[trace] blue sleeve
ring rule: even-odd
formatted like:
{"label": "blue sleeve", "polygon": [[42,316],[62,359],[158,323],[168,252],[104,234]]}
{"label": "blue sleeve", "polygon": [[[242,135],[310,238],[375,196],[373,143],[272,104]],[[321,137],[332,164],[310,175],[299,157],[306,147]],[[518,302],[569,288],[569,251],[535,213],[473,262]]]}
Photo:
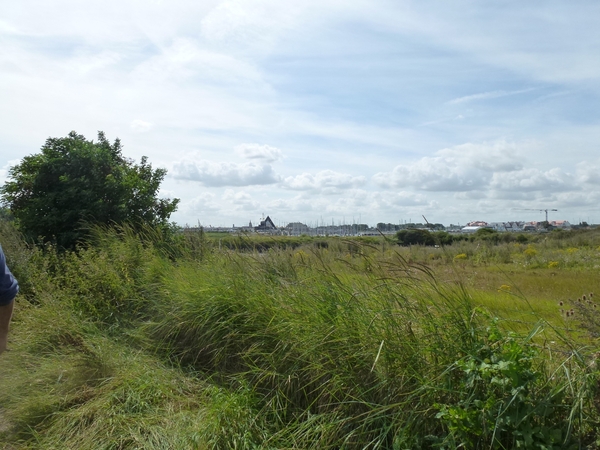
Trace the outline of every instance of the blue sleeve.
{"label": "blue sleeve", "polygon": [[6,264],[6,259],[3,251],[0,246],[0,306],[4,306],[10,304],[13,300],[17,294],[19,290],[18,282],[13,276]]}

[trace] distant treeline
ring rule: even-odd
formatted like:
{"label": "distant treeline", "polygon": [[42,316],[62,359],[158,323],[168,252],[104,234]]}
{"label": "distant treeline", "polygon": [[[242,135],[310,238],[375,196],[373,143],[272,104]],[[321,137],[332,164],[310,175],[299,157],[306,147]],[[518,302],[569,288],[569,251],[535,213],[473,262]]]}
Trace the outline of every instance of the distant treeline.
{"label": "distant treeline", "polygon": [[554,230],[548,233],[521,233],[499,232],[489,228],[482,228],[471,234],[459,233],[449,233],[445,231],[430,231],[425,229],[414,228],[399,230],[394,237],[386,236],[355,236],[347,237],[331,236],[327,237],[321,236],[317,237],[305,235],[299,236],[277,236],[248,234],[206,233],[201,229],[197,232],[185,232],[186,239],[191,246],[200,245],[240,251],[255,251],[262,252],[274,249],[294,249],[304,246],[313,246],[317,248],[330,248],[341,249],[359,244],[366,244],[375,245],[380,243],[397,244],[401,246],[419,245],[424,246],[449,246],[455,243],[480,241],[490,244],[499,244],[515,242],[520,243],[535,243],[542,239],[563,239],[567,237],[586,232],[586,230]]}

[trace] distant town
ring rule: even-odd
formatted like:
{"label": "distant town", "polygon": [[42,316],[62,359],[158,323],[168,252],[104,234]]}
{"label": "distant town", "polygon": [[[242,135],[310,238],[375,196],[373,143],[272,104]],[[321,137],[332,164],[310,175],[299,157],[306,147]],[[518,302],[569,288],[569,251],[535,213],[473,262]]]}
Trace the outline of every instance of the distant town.
{"label": "distant town", "polygon": [[272,219],[268,216],[255,225],[250,222],[247,226],[217,227],[208,226],[198,227],[184,227],[185,231],[197,231],[201,228],[207,232],[240,233],[253,233],[273,235],[299,236],[303,235],[316,236],[361,236],[390,235],[404,229],[423,229],[433,231],[443,231],[451,233],[473,233],[482,228],[488,228],[500,232],[546,232],[554,230],[567,230],[591,227],[585,221],[575,225],[565,220],[539,221],[526,222],[522,221],[498,222],[473,221],[461,226],[452,224],[446,226],[440,223],[429,223],[425,218],[425,223],[406,223],[402,224],[384,223],[379,223],[374,227],[362,223],[344,224],[338,224],[310,226],[301,222],[292,222],[284,226],[276,226]]}

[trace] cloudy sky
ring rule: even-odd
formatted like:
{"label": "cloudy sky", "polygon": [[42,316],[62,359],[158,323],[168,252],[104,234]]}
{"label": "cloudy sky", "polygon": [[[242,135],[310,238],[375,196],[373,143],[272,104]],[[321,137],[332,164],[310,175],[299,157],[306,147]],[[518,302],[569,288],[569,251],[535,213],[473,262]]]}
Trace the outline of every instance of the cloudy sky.
{"label": "cloudy sky", "polygon": [[558,209],[549,218],[600,223],[600,2],[589,0],[554,1],[408,0],[202,0],[19,0],[0,4],[0,181],[5,180],[7,168],[40,149],[47,137],[63,137],[73,130],[93,140],[101,129],[110,140],[120,137],[126,156],[139,160],[145,154],[154,166],[169,169],[160,195],[181,198],[180,208],[171,218],[182,225],[243,225],[269,214],[278,226],[294,221],[309,223],[363,223],[421,221],[424,214],[430,222],[462,224],[469,221],[544,220],[542,209]]}

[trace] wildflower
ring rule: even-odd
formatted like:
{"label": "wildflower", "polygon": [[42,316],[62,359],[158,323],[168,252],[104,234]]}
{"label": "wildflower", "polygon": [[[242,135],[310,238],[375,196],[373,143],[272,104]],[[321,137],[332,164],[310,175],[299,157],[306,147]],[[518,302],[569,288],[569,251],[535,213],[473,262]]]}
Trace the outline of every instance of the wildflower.
{"label": "wildflower", "polygon": [[510,292],[511,290],[511,286],[509,285],[503,284],[503,286],[502,284],[498,290],[498,292]]}
{"label": "wildflower", "polygon": [[559,303],[560,306],[563,306],[564,302],[561,300]]}

